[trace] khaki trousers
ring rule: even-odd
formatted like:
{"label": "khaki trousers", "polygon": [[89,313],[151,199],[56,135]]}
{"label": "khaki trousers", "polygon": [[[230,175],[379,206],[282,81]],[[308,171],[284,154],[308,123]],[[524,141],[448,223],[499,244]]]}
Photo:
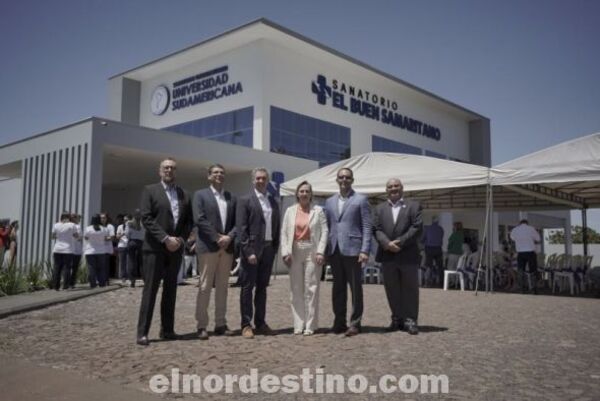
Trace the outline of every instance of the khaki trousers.
{"label": "khaki trousers", "polygon": [[233,260],[233,254],[227,253],[224,249],[217,252],[209,253],[203,253],[198,255],[198,268],[200,276],[196,307],[197,329],[207,329],[209,320],[208,315],[208,307],[210,303],[210,296],[213,284],[215,288],[215,327],[226,326],[226,317],[228,285],[230,272]]}

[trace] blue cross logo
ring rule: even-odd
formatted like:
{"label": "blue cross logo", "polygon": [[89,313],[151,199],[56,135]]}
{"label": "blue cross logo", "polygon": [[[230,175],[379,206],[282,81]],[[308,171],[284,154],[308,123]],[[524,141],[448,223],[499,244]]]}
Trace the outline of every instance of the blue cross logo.
{"label": "blue cross logo", "polygon": [[313,80],[311,87],[313,93],[317,95],[317,100],[319,104],[325,105],[328,97],[331,97],[332,91],[331,87],[327,85],[326,78],[322,75],[317,76],[316,84]]}

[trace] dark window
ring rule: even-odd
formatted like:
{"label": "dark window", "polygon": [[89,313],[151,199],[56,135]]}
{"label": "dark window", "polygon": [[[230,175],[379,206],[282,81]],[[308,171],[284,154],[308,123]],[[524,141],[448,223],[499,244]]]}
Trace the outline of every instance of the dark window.
{"label": "dark window", "polygon": [[350,129],[346,127],[271,106],[270,111],[271,135],[271,152],[285,154],[317,161],[321,167],[350,157]]}
{"label": "dark window", "polygon": [[162,129],[192,136],[200,138],[209,139],[227,143],[251,147],[253,146],[253,107],[246,108],[204,118],[168,127]]}
{"label": "dark window", "polygon": [[373,135],[372,138],[372,151],[377,152],[385,152],[400,153],[409,154],[422,155],[422,151],[421,148],[410,145],[404,143]]}

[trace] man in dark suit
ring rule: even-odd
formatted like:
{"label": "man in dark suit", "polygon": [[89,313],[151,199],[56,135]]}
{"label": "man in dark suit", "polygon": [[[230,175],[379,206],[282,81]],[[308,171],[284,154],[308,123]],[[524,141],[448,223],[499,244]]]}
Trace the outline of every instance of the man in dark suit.
{"label": "man in dark suit", "polygon": [[216,164],[208,167],[208,179],[210,186],[195,193],[193,198],[192,205],[195,226],[197,231],[196,250],[198,257],[198,269],[200,276],[199,289],[196,306],[196,314],[198,337],[203,340],[208,340],[207,326],[208,322],[208,306],[210,302],[210,295],[214,282],[215,292],[215,335],[231,335],[232,333],[227,326],[226,321],[227,297],[230,271],[233,260],[234,241],[236,236],[235,217],[236,200],[229,192],[224,190],[225,170],[223,166]]}
{"label": "man in dark suit", "polygon": [[143,271],[144,285],[140,309],[137,331],[137,344],[145,346],[149,344],[148,335],[152,319],[156,296],[161,279],[163,280],[163,287],[161,305],[161,322],[160,339],[178,339],[174,331],[174,320],[177,284],[177,275],[181,264],[182,252],[185,241],[191,230],[192,217],[190,199],[186,192],[175,184],[176,162],[169,158],[162,161],[159,168],[161,182],[145,187],[142,194],[141,207],[142,222],[145,229],[145,236],[142,249],[143,253]]}
{"label": "man in dark suit", "polygon": [[418,271],[420,259],[418,243],[422,229],[422,216],[421,207],[418,202],[404,199],[402,182],[397,178],[391,178],[386,184],[387,200],[376,207],[374,215],[374,222],[375,236],[379,244],[376,260],[382,264],[385,290],[390,308],[392,312],[392,321],[387,331],[392,331],[404,329],[411,334],[418,334],[418,328],[417,324],[419,301]]}
{"label": "man in dark suit", "polygon": [[240,241],[241,259],[240,277],[241,285],[240,301],[242,334],[244,338],[254,338],[254,330],[251,324],[253,316],[253,291],[256,286],[254,297],[254,321],[257,334],[272,335],[272,331],[265,321],[267,293],[266,292],[272,269],[273,261],[279,245],[280,227],[280,215],[278,203],[267,193],[267,187],[269,180],[269,172],[264,168],[255,168],[252,172],[252,180],[254,188],[251,192],[238,200],[236,217],[237,233]]}
{"label": "man in dark suit", "polygon": [[[337,181],[340,191],[326,200],[325,209],[329,229],[328,248],[328,255],[330,260],[333,276],[332,300],[335,318],[332,330],[338,334],[343,333],[347,336],[354,336],[360,332],[363,309],[362,274],[362,265],[366,263],[369,257],[372,233],[372,224],[370,207],[366,196],[357,193],[351,188],[354,180],[352,170],[348,168],[341,168],[337,174]],[[352,297],[352,310],[349,328],[346,325],[347,291],[348,284],[350,288]]]}

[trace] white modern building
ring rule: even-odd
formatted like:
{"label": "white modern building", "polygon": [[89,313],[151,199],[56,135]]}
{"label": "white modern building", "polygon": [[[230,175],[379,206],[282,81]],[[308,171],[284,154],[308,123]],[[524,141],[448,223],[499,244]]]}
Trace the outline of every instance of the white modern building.
{"label": "white modern building", "polygon": [[[20,263],[40,261],[50,257],[49,231],[63,209],[81,213],[85,221],[102,210],[114,215],[136,209],[142,186],[157,181],[157,164],[168,155],[178,161],[178,180],[183,187],[191,191],[206,185],[206,167],[216,161],[227,168],[228,189],[239,194],[250,189],[250,169],[264,165],[274,173],[273,181],[281,182],[330,163],[365,152],[380,151],[420,154],[489,166],[491,160],[489,119],[271,22],[260,19],[159,59],[109,78],[109,118],[95,117],[0,147],[0,177],[8,178],[0,183],[3,192],[12,194],[1,208],[0,217],[12,217],[21,220]],[[472,214],[465,226],[480,230],[481,216]],[[452,217],[443,219],[448,229]]]}

